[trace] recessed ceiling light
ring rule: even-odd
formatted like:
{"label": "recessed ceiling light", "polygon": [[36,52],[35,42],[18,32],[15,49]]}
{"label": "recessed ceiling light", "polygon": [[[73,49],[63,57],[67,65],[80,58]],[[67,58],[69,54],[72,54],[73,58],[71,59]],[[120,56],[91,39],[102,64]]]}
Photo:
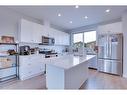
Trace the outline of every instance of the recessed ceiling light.
{"label": "recessed ceiling light", "polygon": [[108,9],[104,11],[108,13],[109,11],[110,13],[110,9]]}
{"label": "recessed ceiling light", "polygon": [[77,6],[76,4],[75,8],[79,8],[78,4]]}
{"label": "recessed ceiling light", "polygon": [[61,15],[59,12],[58,16],[60,17]]}
{"label": "recessed ceiling light", "polygon": [[88,19],[88,16],[83,17],[86,19]]}
{"label": "recessed ceiling light", "polygon": [[71,23],[72,23],[72,21],[68,22]]}

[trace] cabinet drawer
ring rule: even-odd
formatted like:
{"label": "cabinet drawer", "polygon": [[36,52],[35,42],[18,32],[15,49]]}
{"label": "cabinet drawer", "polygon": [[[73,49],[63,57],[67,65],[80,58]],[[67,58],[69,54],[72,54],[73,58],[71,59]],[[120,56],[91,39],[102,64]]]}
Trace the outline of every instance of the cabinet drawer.
{"label": "cabinet drawer", "polygon": [[23,68],[21,66],[19,70],[21,71],[19,73],[20,79],[23,79],[32,75],[32,69],[30,68]]}
{"label": "cabinet drawer", "polygon": [[20,59],[19,60],[20,64],[26,64],[32,61],[33,60],[29,57],[31,56],[24,56],[26,57],[22,56],[18,58]]}

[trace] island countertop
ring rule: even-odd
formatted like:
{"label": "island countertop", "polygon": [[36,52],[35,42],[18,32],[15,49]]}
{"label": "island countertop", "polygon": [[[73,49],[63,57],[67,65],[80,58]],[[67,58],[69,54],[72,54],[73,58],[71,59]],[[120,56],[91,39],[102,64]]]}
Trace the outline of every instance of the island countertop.
{"label": "island countertop", "polygon": [[77,65],[89,60],[94,57],[96,57],[96,55],[92,55],[82,56],[66,55],[62,55],[64,56],[55,57],[47,58],[45,61],[46,64],[55,65],[53,66],[59,67],[64,69],[68,69],[76,66]]}

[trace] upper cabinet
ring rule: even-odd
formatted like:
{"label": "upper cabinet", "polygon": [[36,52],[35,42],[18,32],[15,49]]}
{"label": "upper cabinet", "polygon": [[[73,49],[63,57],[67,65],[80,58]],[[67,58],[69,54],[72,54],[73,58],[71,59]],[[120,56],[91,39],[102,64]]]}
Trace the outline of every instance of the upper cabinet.
{"label": "upper cabinet", "polygon": [[20,29],[19,38],[20,42],[35,43],[41,43],[42,37],[43,36],[50,37],[55,39],[55,45],[69,45],[70,43],[70,35],[67,33],[60,31],[44,25],[39,24],[23,19],[21,19],[20,25]]}
{"label": "upper cabinet", "polygon": [[28,42],[33,43],[33,36],[34,24],[29,21],[22,19],[20,25],[20,29],[19,38],[20,42]]}
{"label": "upper cabinet", "polygon": [[42,25],[26,20],[22,19],[21,18],[20,27],[19,37],[20,39],[19,38],[20,42],[33,43],[40,43],[41,41],[41,35],[43,34],[41,34],[43,30],[43,29]]}
{"label": "upper cabinet", "polygon": [[112,33],[110,34],[122,33],[122,22],[118,22],[114,23],[103,25],[98,26],[97,32],[99,33],[97,34],[103,34]]}
{"label": "upper cabinet", "polygon": [[34,43],[41,43],[42,41],[42,37],[44,29],[43,25],[35,23],[34,24],[34,29],[32,35],[33,33],[33,39]]}
{"label": "upper cabinet", "polygon": [[70,35],[69,34],[55,29],[51,28],[51,34],[48,35],[54,38],[55,38],[55,45],[70,45]]}

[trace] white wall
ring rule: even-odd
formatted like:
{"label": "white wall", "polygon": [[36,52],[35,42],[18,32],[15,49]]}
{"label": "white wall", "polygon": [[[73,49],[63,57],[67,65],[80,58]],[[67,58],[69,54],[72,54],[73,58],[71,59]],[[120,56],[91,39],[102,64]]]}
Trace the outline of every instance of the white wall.
{"label": "white wall", "polygon": [[123,43],[124,45],[123,54],[124,52],[123,57],[123,76],[127,78],[127,11],[124,15],[123,13],[122,19],[122,23],[123,35],[123,41],[124,39]]}

